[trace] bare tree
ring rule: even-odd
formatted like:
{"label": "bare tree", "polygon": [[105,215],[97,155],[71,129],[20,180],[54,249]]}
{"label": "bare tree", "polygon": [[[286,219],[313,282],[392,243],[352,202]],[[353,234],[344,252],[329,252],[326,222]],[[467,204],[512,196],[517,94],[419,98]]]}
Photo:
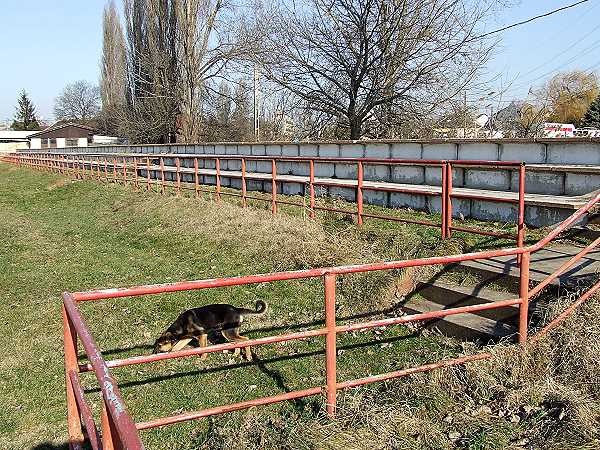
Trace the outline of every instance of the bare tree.
{"label": "bare tree", "polygon": [[126,81],[126,65],[125,42],[123,32],[116,8],[113,0],[112,0],[105,6],[103,17],[103,50],[101,66],[101,79],[100,84],[102,103],[103,108],[108,108],[121,106],[125,104]]}
{"label": "bare tree", "polygon": [[345,128],[350,138],[357,139],[379,126],[387,126],[398,112],[425,111],[458,94],[473,80],[488,57],[493,43],[478,37],[478,29],[489,12],[489,2],[464,0],[305,0],[298,2],[281,2],[259,12],[259,28],[265,30],[259,55],[263,73],[271,80],[284,87],[304,101],[306,107],[334,119],[339,127]]}
{"label": "bare tree", "polygon": [[218,77],[222,78],[227,65],[235,59],[248,54],[254,47],[254,35],[246,31],[244,18],[237,16],[245,9],[239,4],[236,9],[230,8],[226,0],[177,0],[179,38],[178,43],[178,57],[181,80],[181,138],[186,141],[193,141],[198,139],[201,127],[201,102],[208,98],[207,93],[211,88],[210,81]]}
{"label": "bare tree", "polygon": [[134,142],[151,142],[166,143],[175,141],[179,111],[178,86],[180,81],[177,63],[177,0],[124,0],[124,6],[127,40],[127,86],[126,95],[127,105],[123,112],[121,133]]}
{"label": "bare tree", "polygon": [[67,85],[55,100],[54,113],[57,120],[72,120],[87,121],[93,119],[98,113],[100,109],[100,92],[99,88],[84,80],[81,80]]}

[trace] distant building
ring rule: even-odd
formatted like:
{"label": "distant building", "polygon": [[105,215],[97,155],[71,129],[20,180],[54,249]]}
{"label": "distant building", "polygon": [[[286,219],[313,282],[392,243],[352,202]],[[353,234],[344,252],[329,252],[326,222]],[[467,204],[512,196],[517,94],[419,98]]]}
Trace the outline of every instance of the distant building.
{"label": "distant building", "polygon": [[65,123],[58,123],[49,127],[42,131],[36,133],[29,136],[30,144],[30,149],[45,149],[71,147],[86,147],[93,142],[94,129],[87,126],[71,122]]}
{"label": "distant building", "polygon": [[0,133],[0,152],[11,152],[20,149],[24,149],[28,148],[29,137],[38,131],[24,131],[2,130]]}

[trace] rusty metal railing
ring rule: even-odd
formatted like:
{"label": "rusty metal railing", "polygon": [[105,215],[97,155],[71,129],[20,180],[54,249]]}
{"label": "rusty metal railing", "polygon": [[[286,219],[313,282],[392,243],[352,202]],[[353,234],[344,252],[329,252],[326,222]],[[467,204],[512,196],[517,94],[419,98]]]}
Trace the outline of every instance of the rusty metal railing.
{"label": "rusty metal railing", "polygon": [[[249,200],[271,202],[271,212],[276,215],[279,204],[308,209],[309,216],[314,218],[318,210],[334,212],[355,216],[360,226],[366,218],[409,223],[440,228],[442,239],[451,237],[453,231],[457,231],[516,240],[517,246],[522,246],[525,238],[525,183],[526,165],[518,161],[391,159],[377,158],[345,158],[224,155],[202,155],[180,154],[144,155],[137,154],[103,155],[76,153],[21,153],[12,155],[13,162],[35,168],[70,175],[80,179],[87,179],[131,185],[139,190],[144,184],[148,192],[156,187],[161,194],[167,193],[169,187],[179,196],[184,189],[193,191],[197,197],[202,191],[212,194],[218,203],[223,195],[241,198],[242,207],[246,207]],[[453,223],[453,199],[468,199],[516,204],[516,233],[507,233],[457,225]],[[365,191],[374,191],[416,195],[441,198],[441,223],[432,221],[364,211]],[[457,192],[453,187],[453,171],[457,168],[481,168],[485,170],[501,168],[518,172],[518,192],[516,196],[494,191],[484,195],[472,192]],[[377,166],[431,167],[440,169],[441,187],[426,187],[395,182],[383,182],[365,179],[365,166]],[[354,190],[356,198],[356,210],[350,210],[316,203],[318,186],[349,189]],[[317,177],[315,167],[324,164],[356,165],[356,179]],[[305,184],[309,199],[309,204],[285,200],[278,197],[278,182]],[[270,183],[270,197],[249,196],[247,185],[252,180]],[[303,163],[308,166],[306,175],[278,174],[278,167],[290,162]],[[240,188],[237,192],[222,190],[223,179],[240,179]],[[248,171],[249,162],[270,165],[270,173]],[[205,188],[201,180],[209,177],[214,178],[214,189]],[[224,170],[222,165],[234,163],[239,170]],[[194,181],[186,182],[182,179],[186,175],[191,176]],[[174,161],[169,166],[166,161]]]}
{"label": "rusty metal railing", "polygon": [[[519,305],[519,321],[518,334],[520,345],[528,343],[528,314],[529,301],[554,280],[600,244],[600,238],[592,242],[534,288],[529,287],[530,255],[541,249],[578,221],[600,202],[599,193],[544,238],[532,245],[447,256],[332,267],[254,275],[69,293],[63,293],[63,313],[68,425],[70,448],[81,448],[84,441],[83,427],[93,448],[143,449],[139,431],[242,409],[325,393],[327,413],[331,416],[335,416],[337,391],[343,389],[479,360],[491,358],[492,353],[484,352],[352,380],[337,380],[336,343],[338,334],[377,327],[398,325],[454,315]],[[106,361],[95,342],[77,306],[79,302],[128,297],[134,297],[180,291],[314,278],[322,278],[324,287],[325,327],[292,333],[268,336],[239,343],[228,343],[167,353],[144,355]],[[251,346],[304,339],[325,335],[326,381],[324,386],[309,387],[301,390],[165,417],[136,422],[131,418],[110,370],[119,367],[193,356]],[[341,325],[337,325],[335,309],[337,278],[347,274],[445,264],[510,255],[520,257],[520,282],[519,297],[485,304],[458,307],[425,313]],[[90,371],[95,373],[102,395],[101,433],[99,433],[79,380],[79,374]],[[553,329],[600,288],[600,281],[591,287],[576,301],[529,340],[536,340]],[[78,339],[82,344],[90,363],[79,364],[77,353]],[[72,159],[66,167],[79,173],[86,164]],[[27,165],[21,157],[10,162]],[[116,161],[113,161],[113,175],[117,178]],[[123,180],[127,182],[127,170]],[[108,170],[103,174],[108,178]]]}
{"label": "rusty metal railing", "polygon": [[[139,431],[242,409],[325,393],[327,412],[332,418],[335,414],[337,391],[343,389],[479,360],[491,358],[491,352],[479,353],[429,364],[351,380],[338,381],[336,367],[336,343],[338,334],[378,327],[397,325],[515,305],[519,305],[520,315],[518,334],[521,346],[527,344],[529,300],[551,281],[569,268],[600,242],[596,240],[565,264],[537,287],[529,290],[529,263],[531,253],[538,251],[580,219],[600,201],[599,193],[543,239],[529,247],[519,247],[448,256],[333,267],[224,278],[69,293],[63,294],[65,333],[65,362],[67,374],[67,395],[69,434],[74,449],[82,442],[82,417],[87,429],[92,421],[75,381],[80,372],[94,371],[100,385],[105,406],[102,418],[102,438],[105,448],[143,449]],[[322,278],[324,286],[325,327],[292,333],[268,336],[239,343],[228,343],[151,355],[142,355],[108,361],[104,361],[77,307],[78,302],[158,294],[181,291],[313,278]],[[156,418],[134,423],[127,412],[117,386],[110,373],[110,369],[131,365],[150,363],[163,360],[187,357],[251,346],[311,338],[325,335],[326,373],[326,384],[286,393],[160,418]],[[342,325],[337,325],[335,307],[337,277],[348,274],[460,262],[509,255],[521,256],[520,294],[518,298],[477,305],[458,307],[431,312]],[[575,303],[531,339],[537,339],[552,329],[600,288],[600,281],[593,286]],[[80,365],[77,361],[76,335],[81,340],[90,362]],[[92,432],[90,440],[97,436]]]}

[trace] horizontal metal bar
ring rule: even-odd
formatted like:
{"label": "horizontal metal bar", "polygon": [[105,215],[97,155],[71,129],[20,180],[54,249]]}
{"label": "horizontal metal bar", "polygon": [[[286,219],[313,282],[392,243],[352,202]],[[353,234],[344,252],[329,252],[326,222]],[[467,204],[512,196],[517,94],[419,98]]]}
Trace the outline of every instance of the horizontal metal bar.
{"label": "horizontal metal bar", "polygon": [[338,208],[323,206],[316,206],[312,209],[318,210],[334,212],[350,215],[355,215],[358,213],[355,211],[351,211]]}
{"label": "horizontal metal bar", "polygon": [[369,213],[363,213],[362,215],[365,217],[386,220],[401,222],[416,224],[435,227],[439,227],[442,226],[438,223],[428,221],[424,221],[413,219],[407,219],[394,216],[386,215],[381,215]]}
{"label": "horizontal metal bar", "polygon": [[[225,350],[232,350],[249,346],[264,345],[293,340],[302,340],[327,334],[325,329],[314,329],[305,331],[280,335],[276,335],[253,339],[242,342],[233,342],[183,350],[173,352],[152,354],[153,355],[143,355],[120,359],[106,361],[107,367],[111,368],[159,361],[200,355],[207,353],[221,352]],[[86,372],[92,370],[91,364],[80,365],[80,372]]]}
{"label": "horizontal metal bar", "polygon": [[581,297],[558,316],[543,328],[531,338],[532,341],[536,341],[548,333],[562,322],[569,316],[582,304],[586,301],[595,293],[600,289],[600,280],[586,291]]}
{"label": "horizontal metal bar", "polygon": [[[322,387],[315,387],[307,389],[291,392],[273,396],[260,398],[218,407],[210,408],[200,411],[171,416],[138,423],[136,425],[137,429],[141,430],[159,427],[191,420],[195,420],[219,414],[245,409],[256,406],[264,405],[316,395],[324,391]],[[336,389],[344,389],[356,387],[362,385],[433,370],[440,368],[463,364],[467,362],[484,360],[492,357],[492,353],[482,353],[463,357],[396,371],[378,375],[342,382],[336,384]]]}
{"label": "horizontal metal bar", "polygon": [[503,233],[491,231],[480,230],[468,227],[458,226],[453,225],[449,228],[456,231],[466,232],[476,234],[487,236],[500,237],[508,239],[514,239],[518,235],[514,234]]}
{"label": "horizontal metal bar", "polygon": [[323,391],[321,387],[317,387],[308,389],[286,393],[278,395],[250,400],[218,407],[211,408],[196,412],[186,413],[168,417],[160,418],[144,422],[136,423],[136,429],[141,430],[163,426],[202,418],[233,411],[250,408],[251,407],[265,405],[319,394]]}
{"label": "horizontal metal bar", "polygon": [[72,294],[75,301],[84,301],[172,292],[189,290],[253,284],[267,282],[321,277],[327,273],[338,274],[345,274],[397,269],[409,267],[444,264],[470,260],[486,259],[491,257],[517,255],[529,251],[529,248],[507,248],[455,255],[424,258],[411,260],[395,261],[321,268],[243,276],[189,281],[122,288],[116,288],[76,292]]}
{"label": "horizontal metal bar", "polygon": [[403,316],[376,320],[367,322],[342,325],[336,327],[336,332],[349,332],[384,326],[388,326],[413,322],[418,321],[422,321],[460,314],[471,313],[487,310],[500,308],[515,305],[521,303],[521,299],[510,299],[482,304],[465,306],[434,311],[423,313],[412,314]]}
{"label": "horizontal metal bar", "polygon": [[412,374],[424,372],[446,367],[463,364],[467,362],[484,360],[492,357],[492,353],[481,353],[453,359],[452,359],[430,364],[404,369],[396,371],[362,378],[338,383],[337,382],[336,389],[343,389],[356,387],[375,382],[378,382],[400,377],[412,375]]}
{"label": "horizontal metal bar", "polygon": [[[138,356],[122,359],[106,361],[107,367],[111,368],[137,364],[141,364],[163,360],[180,358],[230,350],[251,346],[265,345],[292,340],[299,340],[326,335],[328,329],[323,328],[293,333],[263,337],[236,343],[233,342],[183,350],[172,352]],[[366,322],[337,326],[336,333],[368,329],[383,326],[388,326],[445,317],[452,315],[469,313],[505,307],[521,303],[521,299],[509,299],[511,300],[500,301],[428,312]],[[80,372],[88,372],[93,368],[88,364],[80,366]]]}
{"label": "horizontal metal bar", "polygon": [[577,254],[571,258],[557,269],[540,283],[530,290],[528,296],[530,299],[533,298],[538,294],[548,285],[564,272],[575,264],[579,260],[584,256],[597,247],[600,243],[600,237],[599,237]]}

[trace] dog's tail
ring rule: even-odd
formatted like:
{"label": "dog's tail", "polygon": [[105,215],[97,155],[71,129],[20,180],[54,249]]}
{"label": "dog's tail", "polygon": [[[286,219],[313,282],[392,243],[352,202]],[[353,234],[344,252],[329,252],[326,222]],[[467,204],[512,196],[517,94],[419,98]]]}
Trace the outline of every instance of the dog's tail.
{"label": "dog's tail", "polygon": [[240,313],[244,315],[252,314],[259,315],[265,313],[268,307],[266,302],[260,299],[256,301],[255,308],[254,310],[250,309],[243,308],[239,308]]}

